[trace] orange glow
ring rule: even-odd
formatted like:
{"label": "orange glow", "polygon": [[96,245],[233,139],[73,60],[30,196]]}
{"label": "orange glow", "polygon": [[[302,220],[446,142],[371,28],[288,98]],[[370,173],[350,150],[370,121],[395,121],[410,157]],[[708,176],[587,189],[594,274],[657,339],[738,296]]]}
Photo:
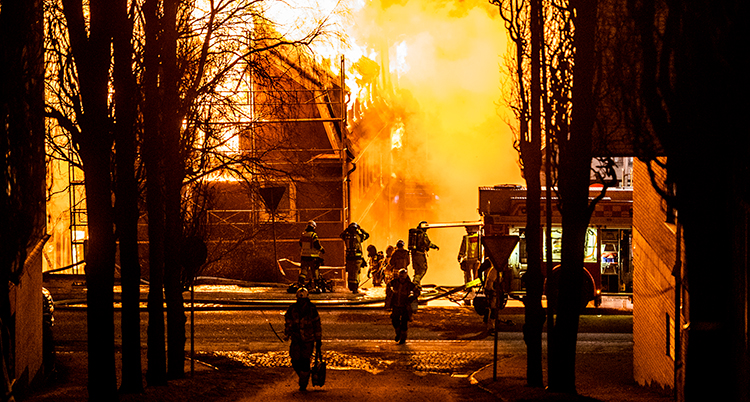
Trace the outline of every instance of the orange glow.
{"label": "orange glow", "polygon": [[391,149],[402,148],[402,141],[404,133],[404,127],[403,123],[399,120],[393,127],[391,135]]}
{"label": "orange glow", "polygon": [[[389,76],[380,89],[401,99],[404,119],[395,123],[387,140],[392,151],[392,172],[383,172],[384,176],[422,183],[423,199],[435,204],[434,219],[413,213],[391,227],[398,228],[395,233],[384,233],[378,228],[365,228],[371,231],[370,243],[382,250],[399,239],[406,239],[408,229],[422,220],[441,222],[474,221],[479,219],[477,208],[478,186],[523,183],[517,162],[518,156],[513,147],[513,136],[507,124],[512,115],[505,104],[506,97],[502,88],[504,56],[507,50],[506,30],[496,7],[486,2],[468,2],[456,0],[419,1],[413,0],[301,0],[293,2],[270,2],[269,18],[279,24],[278,29],[290,40],[302,39],[323,20],[328,34],[318,39],[311,45],[320,64],[337,66],[338,56],[345,55],[347,69],[364,56],[387,69]],[[460,284],[464,281],[456,259],[464,229],[460,228],[430,229],[429,236],[441,249],[429,253],[430,270],[422,283]],[[356,74],[347,70],[346,83],[350,92],[348,107],[353,108],[356,99],[367,105],[372,90],[358,86]],[[362,211],[352,210],[355,220],[371,215],[384,216],[390,212],[367,208]],[[405,202],[394,194],[394,202]]]}
{"label": "orange glow", "polygon": [[[512,115],[507,108],[502,87],[502,67],[507,47],[506,31],[497,9],[487,2],[391,0],[371,0],[355,10],[351,27],[346,31],[357,49],[365,49],[362,53],[377,52],[379,63],[388,62],[394,93],[408,94],[406,118],[391,135],[392,149],[398,148],[404,164],[403,173],[397,165],[393,170],[397,177],[409,177],[427,184],[427,191],[435,196],[437,222],[444,222],[477,220],[478,186],[523,182],[517,162],[518,156],[513,147],[513,136],[507,124]],[[441,249],[429,253],[429,271],[422,283],[463,284],[463,277],[456,259],[462,236],[465,232],[463,228],[430,229],[429,236]],[[406,239],[408,233],[378,233],[375,229],[370,241],[380,250],[400,239]],[[402,226],[413,227],[426,216],[406,216]],[[353,216],[361,216],[362,211],[354,211]],[[372,210],[368,214],[385,212]]]}

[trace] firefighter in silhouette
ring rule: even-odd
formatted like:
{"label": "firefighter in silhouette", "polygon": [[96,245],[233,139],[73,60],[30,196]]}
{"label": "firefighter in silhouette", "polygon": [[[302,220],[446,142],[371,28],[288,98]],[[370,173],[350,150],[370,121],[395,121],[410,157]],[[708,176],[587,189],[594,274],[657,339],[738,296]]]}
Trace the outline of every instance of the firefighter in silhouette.
{"label": "firefighter in silhouette", "polygon": [[367,265],[363,257],[362,246],[362,242],[369,238],[369,234],[353,221],[340,235],[345,244],[345,249],[347,280],[349,290],[353,293],[359,293],[359,277],[362,267]]}
{"label": "firefighter in silhouette", "polygon": [[393,251],[390,261],[391,270],[393,274],[393,279],[395,279],[398,273],[402,269],[407,269],[410,264],[411,260],[410,261],[409,251],[405,249],[405,244],[403,240],[398,240],[396,247]]}
{"label": "firefighter in silhouette", "polygon": [[325,253],[325,250],[320,243],[316,230],[316,222],[311,220],[302,234],[299,241],[301,257],[300,271],[297,283],[297,287],[307,287],[310,289],[316,289],[315,285],[320,278],[319,268],[322,262],[321,255]]}
{"label": "firefighter in silhouette", "polygon": [[384,278],[384,261],[385,257],[382,251],[377,251],[377,249],[374,245],[370,244],[367,248],[367,253],[369,265],[368,274],[368,278],[372,278],[373,286],[381,286]]}
{"label": "firefighter in silhouette", "polygon": [[393,270],[393,266],[391,263],[392,257],[396,248],[392,245],[388,245],[386,248],[385,253],[383,264],[384,270],[384,282],[386,285],[393,279],[398,272]]}
{"label": "firefighter in silhouette", "polygon": [[409,230],[409,240],[408,247],[410,252],[414,270],[414,275],[413,282],[421,288],[421,281],[428,269],[427,258],[427,253],[429,249],[434,249],[439,250],[438,246],[431,242],[427,234],[427,222],[422,220],[417,227]]}
{"label": "firefighter in silhouette", "polygon": [[292,366],[298,377],[299,390],[305,393],[310,377],[310,364],[314,347],[317,355],[321,355],[322,337],[321,320],[316,307],[309,299],[309,291],[303,287],[296,291],[296,302],[289,307],[285,314],[284,340],[291,340],[289,352]]}
{"label": "firefighter in silhouette", "polygon": [[[461,270],[463,271],[465,284],[473,280],[478,278],[478,269],[480,264],[479,255],[479,231],[477,226],[466,226],[466,235],[463,236],[462,242],[457,257]],[[467,305],[471,304],[471,300],[466,300],[463,302]]]}
{"label": "firefighter in silhouette", "polygon": [[412,303],[418,299],[420,292],[419,286],[409,280],[408,274],[406,269],[402,269],[398,271],[398,276],[388,283],[386,290],[386,308],[392,310],[390,315],[395,332],[395,341],[399,344],[404,344],[406,341],[408,326],[412,312]]}

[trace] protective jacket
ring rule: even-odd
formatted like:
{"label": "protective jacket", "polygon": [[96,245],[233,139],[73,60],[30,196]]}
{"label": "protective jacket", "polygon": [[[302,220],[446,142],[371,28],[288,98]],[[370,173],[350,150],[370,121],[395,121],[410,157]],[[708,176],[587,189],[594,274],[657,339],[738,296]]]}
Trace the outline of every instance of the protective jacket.
{"label": "protective jacket", "polygon": [[458,255],[458,259],[460,263],[464,260],[479,260],[479,233],[474,233],[472,234],[468,234],[463,236],[462,243]]}
{"label": "protective jacket", "polygon": [[394,278],[388,285],[386,291],[386,298],[389,302],[386,308],[401,308],[409,306],[411,302],[415,300],[419,297],[420,293],[419,287],[407,278],[403,281],[399,278]]}
{"label": "protective jacket", "polygon": [[393,253],[390,260],[390,264],[392,268],[393,272],[397,272],[401,269],[406,269],[410,264],[410,260],[409,253],[406,249],[400,248],[396,248]]}
{"label": "protective jacket", "polygon": [[363,254],[361,244],[369,238],[369,233],[363,229],[350,226],[340,234],[341,239],[345,241],[346,255],[346,259],[361,259]]}
{"label": "protective jacket", "polygon": [[322,340],[322,333],[320,316],[314,304],[307,299],[298,299],[298,301],[291,305],[285,313],[285,327],[284,334],[292,339],[292,342],[310,342]]}
{"label": "protective jacket", "polygon": [[427,234],[426,230],[419,228],[414,228],[409,230],[409,243],[408,247],[410,251],[424,253],[431,249],[438,249],[438,246],[431,242]]}
{"label": "protective jacket", "polygon": [[319,240],[318,236],[316,232],[309,229],[302,233],[299,243],[301,248],[301,256],[303,257],[314,258],[319,257],[322,252],[324,252]]}

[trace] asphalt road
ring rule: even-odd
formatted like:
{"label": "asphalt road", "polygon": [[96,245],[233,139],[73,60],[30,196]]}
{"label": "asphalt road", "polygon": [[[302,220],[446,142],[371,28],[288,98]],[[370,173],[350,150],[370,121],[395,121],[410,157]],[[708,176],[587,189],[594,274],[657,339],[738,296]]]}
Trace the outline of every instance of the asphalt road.
{"label": "asphalt road", "polygon": [[[521,333],[523,312],[512,308],[501,311],[496,339],[486,331],[485,325],[471,307],[454,305],[443,307],[422,305],[410,324],[409,337],[405,345],[396,345],[387,311],[376,308],[320,308],[324,337],[323,350],[329,369],[327,385],[302,395],[296,388],[296,377],[289,364],[288,345],[276,336],[283,336],[283,308],[196,311],[194,343],[190,339],[191,316],[188,311],[186,353],[194,346],[194,360],[187,359],[186,371],[196,374],[174,382],[167,388],[149,387],[145,394],[121,397],[121,401],[134,402],[158,400],[163,402],[301,400],[349,401],[354,397],[361,402],[393,399],[401,401],[473,401],[496,400],[497,395],[469,382],[475,373],[491,364],[496,358],[500,369],[525,357],[525,347]],[[62,374],[57,381],[30,401],[78,401],[85,393],[86,309],[62,307],[56,310],[54,334]],[[607,359],[632,354],[632,315],[585,315],[581,317],[578,352]],[[142,312],[141,340],[145,359],[148,315]],[[115,315],[117,354],[120,350],[119,311]],[[144,373],[148,363],[144,360]]]}
{"label": "asphalt road", "polygon": [[[403,369],[455,375],[467,375],[492,361],[495,353],[494,335],[487,333],[480,317],[469,306],[420,308],[410,325],[407,345],[396,345],[393,339],[394,334],[387,311],[377,309],[320,309],[327,358],[335,367],[376,372],[398,366]],[[200,311],[194,313],[195,330],[193,342],[190,328],[191,316],[188,311],[186,352],[194,351],[197,360],[220,356],[251,366],[279,367],[287,365],[288,343],[283,342],[284,310],[274,309],[254,310]],[[632,349],[632,315],[627,315],[581,316],[578,351],[582,353],[601,351],[629,353]],[[61,309],[56,311],[54,333],[57,351],[61,353],[86,350],[86,311],[79,309]],[[507,313],[499,316],[497,349],[500,356],[526,353],[522,335],[523,314]],[[147,313],[142,313],[141,340],[144,350],[147,345],[146,331],[148,320]],[[117,338],[114,343],[118,349],[121,343],[119,327],[119,312],[115,317]]]}
{"label": "asphalt road", "polygon": [[[253,310],[199,311],[194,312],[196,350],[256,350],[258,345],[283,344],[276,336],[283,337],[284,309],[254,309]],[[469,307],[433,307],[421,308],[410,323],[409,340],[422,342],[431,341],[468,341],[489,342],[482,319]],[[387,311],[378,309],[321,309],[320,311],[325,341],[330,342],[346,343],[367,342],[387,342],[393,339],[393,331]],[[579,340],[615,338],[632,340],[632,315],[581,315],[579,327]],[[86,340],[86,311],[82,309],[57,309],[55,313],[55,323],[54,332],[58,350],[85,350]],[[500,312],[498,329],[500,340],[512,341],[522,339],[521,332],[524,316],[520,312]],[[141,312],[141,343],[146,346],[147,313]],[[119,311],[114,316],[117,336],[116,345],[120,344]],[[191,313],[187,312],[186,332],[189,346]],[[605,337],[592,334],[611,334]]]}

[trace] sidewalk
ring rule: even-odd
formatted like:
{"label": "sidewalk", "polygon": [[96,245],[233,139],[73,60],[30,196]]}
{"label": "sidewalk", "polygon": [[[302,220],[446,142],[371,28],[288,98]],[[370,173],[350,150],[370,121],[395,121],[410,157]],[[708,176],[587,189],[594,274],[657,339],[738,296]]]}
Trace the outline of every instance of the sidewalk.
{"label": "sidewalk", "polygon": [[[498,400],[506,402],[538,401],[553,402],[670,402],[674,399],[669,391],[638,386],[632,379],[632,356],[592,354],[580,354],[576,355],[577,367],[576,384],[579,395],[550,393],[540,388],[526,387],[526,354],[518,354],[499,356],[496,381],[493,377],[492,363],[473,373],[467,380],[473,385],[487,392],[487,400]],[[256,400],[266,400],[266,398],[255,398],[259,392],[282,380],[294,384],[291,379],[280,379],[278,375],[293,376],[289,368],[266,368],[254,371],[248,378],[247,369],[229,370],[217,370],[209,365],[195,364],[195,376],[188,375],[182,379],[170,381],[170,385],[165,387],[148,387],[143,394],[121,396],[120,402],[190,402]],[[57,380],[34,393],[26,402],[54,401],[59,402],[78,402],[87,400],[86,378],[87,364],[86,352],[70,352],[57,355],[58,365]],[[361,381],[365,372],[357,373],[351,370],[331,372],[340,382],[353,375]],[[186,373],[190,373],[189,358],[186,362]],[[231,395],[243,395],[242,399],[232,398]],[[146,368],[145,351],[143,367]],[[542,363],[546,371],[546,362]],[[121,361],[118,355],[116,361]]]}
{"label": "sidewalk", "polygon": [[[486,366],[474,373],[470,378],[471,383],[496,396],[499,400],[507,402],[537,401],[558,402],[670,402],[674,400],[671,391],[653,387],[641,387],[633,380],[632,363],[632,354],[624,356],[620,354],[587,354],[577,353],[576,358],[576,389],[579,395],[547,392],[544,388],[530,387],[526,385],[526,354],[498,357],[496,379],[493,375],[493,364]],[[546,358],[543,363],[545,385],[547,383]]]}
{"label": "sidewalk", "polygon": [[[551,393],[539,388],[526,387],[526,354],[518,353],[499,356],[495,378],[491,364],[475,372],[469,379],[472,383],[500,400],[508,402],[535,401],[593,401],[618,402],[622,401],[643,402],[649,401],[662,402],[672,401],[672,397],[669,391],[638,386],[633,380],[632,354],[606,354],[598,353],[577,355],[576,387],[580,395],[575,396]],[[244,308],[276,306],[283,309],[296,299],[294,293],[288,293],[286,285],[250,284],[227,281],[220,283],[214,281],[195,286],[196,307],[236,306]],[[338,287],[335,292],[311,295],[311,299],[321,308],[346,307],[383,309],[384,287],[365,287],[358,295]],[[58,356],[70,379],[53,399],[74,401],[86,394],[85,383],[86,361],[85,353],[72,353]],[[154,392],[174,392],[178,389],[186,390],[203,387],[207,384],[221,383],[231,387],[231,380],[203,366],[196,366],[200,373],[194,378],[187,378],[176,382],[177,387],[170,390],[150,390],[151,395],[123,399],[132,401],[159,400],[166,402],[171,400],[162,395],[152,399]],[[603,304],[599,309],[588,308],[586,314],[632,314],[632,304],[627,297],[603,297]],[[85,307],[85,288],[78,288],[73,298],[61,302],[70,308]],[[463,294],[455,294],[456,299],[440,298],[429,301],[428,306],[456,306]],[[521,301],[510,299],[504,311],[516,314],[524,312]],[[145,285],[141,290],[144,301],[148,289]],[[174,401],[187,402],[193,399],[178,398]],[[544,374],[546,383],[546,362],[543,362]],[[185,301],[190,302],[188,293]],[[33,401],[50,400],[42,398]],[[432,296],[439,292],[433,290]],[[494,398],[488,395],[488,400]]]}

